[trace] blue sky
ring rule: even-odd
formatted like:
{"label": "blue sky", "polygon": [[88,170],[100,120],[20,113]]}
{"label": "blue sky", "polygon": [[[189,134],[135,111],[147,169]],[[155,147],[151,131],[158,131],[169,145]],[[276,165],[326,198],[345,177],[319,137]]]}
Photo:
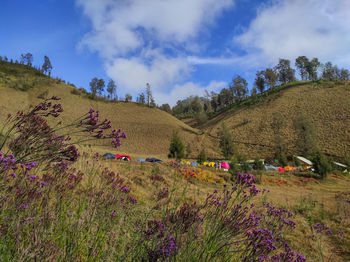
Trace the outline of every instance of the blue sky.
{"label": "blue sky", "polygon": [[117,82],[117,93],[121,97],[130,92],[134,98],[145,89],[146,83],[150,83],[157,104],[168,103],[173,106],[177,100],[192,95],[204,95],[204,90],[217,91],[228,85],[232,78],[238,74],[247,79],[251,89],[256,71],[276,65],[279,58],[288,58],[293,62],[298,55],[305,55],[311,58],[317,57],[323,62],[331,61],[341,67],[350,68],[350,0],[344,0],[192,0],[18,0],[1,0],[0,13],[0,54],[17,60],[22,53],[31,52],[34,57],[34,64],[42,66],[44,54],[50,57],[53,67],[53,76],[57,76],[76,85],[88,89],[90,80],[95,76],[106,80],[113,79]]}

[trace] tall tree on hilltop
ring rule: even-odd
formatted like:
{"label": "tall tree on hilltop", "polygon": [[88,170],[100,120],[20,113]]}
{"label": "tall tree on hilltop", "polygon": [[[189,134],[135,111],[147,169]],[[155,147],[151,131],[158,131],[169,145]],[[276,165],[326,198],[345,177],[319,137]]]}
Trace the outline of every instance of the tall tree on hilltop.
{"label": "tall tree on hilltop", "polygon": [[145,96],[143,92],[141,92],[138,97],[137,96],[136,102],[141,104],[145,104]]}
{"label": "tall tree on hilltop", "polygon": [[219,104],[218,103],[218,94],[213,91],[211,93],[211,101],[210,99],[211,106],[214,112],[216,112]]}
{"label": "tall tree on hilltop", "polygon": [[203,111],[203,107],[198,96],[196,96],[191,100],[190,104],[190,108],[192,109],[190,109],[193,113],[197,114]]}
{"label": "tall tree on hilltop", "polygon": [[46,74],[47,72],[49,76],[50,76],[52,68],[53,68],[49,58],[48,56],[44,56],[44,62],[42,66],[42,72]]}
{"label": "tall tree on hilltop", "polygon": [[150,103],[150,107],[156,107],[156,104],[154,99],[152,95]]}
{"label": "tall tree on hilltop", "polygon": [[90,82],[90,84],[89,82],[91,92],[93,96],[96,96],[98,89],[98,83],[99,79],[96,77],[94,77]]}
{"label": "tall tree on hilltop", "polygon": [[341,68],[341,74],[340,72],[341,78],[339,79],[344,80],[349,80],[350,78],[350,74],[349,70],[343,68],[342,70]]}
{"label": "tall tree on hilltop", "polygon": [[112,79],[110,79],[107,85],[107,91],[110,95],[110,96],[112,100],[114,96],[115,99],[116,95],[116,89],[117,87],[114,80]]}
{"label": "tall tree on hilltop", "polygon": [[126,95],[125,93],[125,102],[131,102],[132,100],[132,95],[131,95],[127,93]]}
{"label": "tall tree on hilltop", "polygon": [[97,90],[100,96],[101,96],[103,91],[104,91],[105,83],[106,82],[102,79],[99,79],[97,85]]}
{"label": "tall tree on hilltop", "polygon": [[170,114],[172,114],[172,112],[171,108],[169,104],[162,104],[160,108],[162,110]]}
{"label": "tall tree on hilltop", "polygon": [[270,88],[274,87],[278,79],[278,75],[275,70],[271,68],[267,68],[264,72],[264,76],[266,84],[270,87],[268,88]]}
{"label": "tall tree on hilltop", "polygon": [[150,106],[151,102],[152,96],[151,88],[149,83],[147,83],[146,86],[146,101],[148,106]]}
{"label": "tall tree on hilltop", "polygon": [[247,87],[248,85],[247,81],[243,78],[241,76],[237,75],[232,81],[231,85],[230,86],[230,90],[232,90],[235,100],[240,102],[241,101],[244,99],[248,91]]}
{"label": "tall tree on hilltop", "polygon": [[323,79],[328,80],[335,80],[336,78],[336,72],[334,67],[333,66],[331,62],[327,62],[323,67],[322,76]]}
{"label": "tall tree on hilltop", "polygon": [[21,63],[24,64],[29,65],[27,66],[32,66],[33,59],[33,55],[30,53],[26,53],[28,54],[21,54]]}
{"label": "tall tree on hilltop", "polygon": [[308,75],[308,79],[314,81],[316,81],[318,78],[318,73],[317,73],[319,68],[321,64],[317,58],[313,58],[310,62],[306,64],[306,70]]}
{"label": "tall tree on hilltop", "polygon": [[259,90],[260,93],[264,93],[263,92],[265,88],[265,84],[264,71],[259,71],[256,73],[255,84],[254,82],[255,87]]}
{"label": "tall tree on hilltop", "polygon": [[291,82],[295,80],[295,70],[290,67],[290,60],[284,59],[279,59],[279,62],[275,68],[278,73],[278,79],[281,84],[285,84]]}
{"label": "tall tree on hilltop", "polygon": [[309,59],[305,56],[299,56],[295,61],[295,65],[299,72],[302,81],[307,79],[308,72],[307,71],[307,64],[309,63]]}

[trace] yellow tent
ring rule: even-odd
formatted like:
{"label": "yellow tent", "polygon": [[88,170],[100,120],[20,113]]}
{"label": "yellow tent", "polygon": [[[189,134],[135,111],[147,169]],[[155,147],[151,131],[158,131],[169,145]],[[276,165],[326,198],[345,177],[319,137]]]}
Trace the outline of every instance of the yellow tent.
{"label": "yellow tent", "polygon": [[215,162],[209,162],[208,166],[210,167],[214,167],[215,166]]}

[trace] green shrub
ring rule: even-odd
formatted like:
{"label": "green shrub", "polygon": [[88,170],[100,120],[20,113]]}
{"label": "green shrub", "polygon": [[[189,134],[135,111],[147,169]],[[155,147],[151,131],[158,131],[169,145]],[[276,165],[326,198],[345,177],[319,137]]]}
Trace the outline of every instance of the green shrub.
{"label": "green shrub", "polygon": [[179,160],[185,157],[185,147],[180,138],[177,131],[174,131],[172,135],[170,144],[168,157],[171,158],[175,158]]}
{"label": "green shrub", "polygon": [[312,158],[313,166],[315,170],[316,173],[320,175],[322,179],[326,178],[328,174],[332,171],[331,166],[326,157],[319,151],[317,151],[313,156]]}
{"label": "green shrub", "polygon": [[74,88],[74,89],[71,90],[71,94],[77,95],[81,95],[81,91],[79,91],[79,90]]}

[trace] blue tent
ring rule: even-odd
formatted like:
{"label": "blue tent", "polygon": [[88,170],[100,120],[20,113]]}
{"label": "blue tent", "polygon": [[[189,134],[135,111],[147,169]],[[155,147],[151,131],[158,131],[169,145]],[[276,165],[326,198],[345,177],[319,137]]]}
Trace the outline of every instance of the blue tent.
{"label": "blue tent", "polygon": [[198,163],[196,162],[192,162],[191,165],[194,166],[198,166]]}
{"label": "blue tent", "polygon": [[145,162],[145,159],[140,158],[135,161],[141,162]]}
{"label": "blue tent", "polygon": [[162,161],[156,158],[146,158],[145,161],[147,162],[158,163],[162,163]]}
{"label": "blue tent", "polygon": [[102,158],[107,159],[114,159],[117,157],[113,154],[111,153],[107,153],[103,155]]}

